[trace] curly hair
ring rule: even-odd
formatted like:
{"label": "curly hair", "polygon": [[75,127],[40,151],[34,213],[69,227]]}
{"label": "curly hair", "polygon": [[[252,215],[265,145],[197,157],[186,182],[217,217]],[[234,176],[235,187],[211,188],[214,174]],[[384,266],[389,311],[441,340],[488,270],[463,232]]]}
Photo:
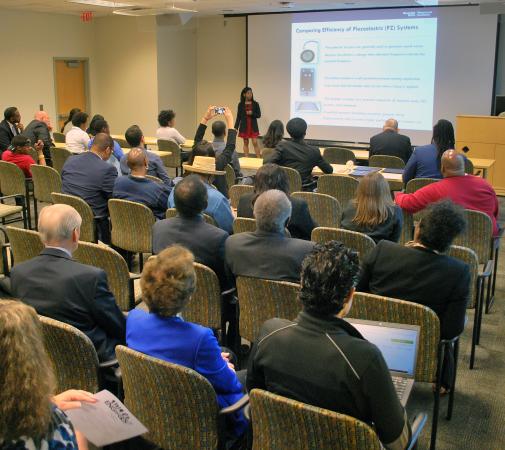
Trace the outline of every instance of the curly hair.
{"label": "curly hair", "polygon": [[358,254],[337,241],[330,241],[324,244],[316,244],[314,248],[303,261],[301,273],[301,288],[299,296],[305,311],[320,316],[335,315],[342,310],[346,298],[353,287],[357,284],[359,275],[359,263]]}
{"label": "curly hair", "polygon": [[175,117],[175,112],[172,110],[161,110],[158,116],[158,122],[161,127],[167,127],[170,121],[171,122]]}
{"label": "curly hair", "polygon": [[54,373],[43,343],[41,328],[35,309],[18,301],[0,301],[0,353],[1,357],[0,370],[0,428],[0,442],[13,440],[23,436],[38,438],[45,436],[49,429],[51,417],[50,398],[54,394],[55,382]]}
{"label": "curly hair", "polygon": [[196,287],[196,276],[193,264],[194,260],[193,254],[184,247],[178,245],[174,245],[165,249],[154,258],[150,259],[146,264],[142,273],[140,282],[144,300],[148,307],[150,312],[166,317],[174,316],[181,311],[187,303],[194,292]]}
{"label": "curly hair", "polygon": [[466,229],[466,220],[463,208],[453,203],[451,200],[445,199],[429,205],[423,212],[424,213],[419,224],[418,239],[420,243],[431,249],[442,253],[448,250],[454,239],[456,237]]}

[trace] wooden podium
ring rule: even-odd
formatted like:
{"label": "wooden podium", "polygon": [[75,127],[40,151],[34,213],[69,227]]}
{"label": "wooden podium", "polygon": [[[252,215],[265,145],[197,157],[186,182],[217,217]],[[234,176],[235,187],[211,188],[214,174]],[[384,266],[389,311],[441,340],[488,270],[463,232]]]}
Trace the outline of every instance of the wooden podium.
{"label": "wooden podium", "polygon": [[457,150],[461,151],[463,147],[467,146],[470,150],[466,155],[470,158],[479,158],[494,159],[495,163],[489,170],[487,179],[492,185],[498,195],[505,195],[505,118],[492,116],[470,116],[462,115],[456,117],[456,144]]}

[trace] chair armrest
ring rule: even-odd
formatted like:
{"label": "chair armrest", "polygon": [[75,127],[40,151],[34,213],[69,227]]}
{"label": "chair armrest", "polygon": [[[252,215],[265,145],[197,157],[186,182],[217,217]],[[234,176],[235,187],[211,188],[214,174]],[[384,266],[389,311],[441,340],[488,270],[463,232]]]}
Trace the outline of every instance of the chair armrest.
{"label": "chair armrest", "polygon": [[248,404],[244,407],[243,412],[243,413],[245,417],[248,421],[251,421],[250,404]]}
{"label": "chair armrest", "polygon": [[94,216],[94,219],[95,221],[107,218],[109,216],[103,215],[99,216]]}
{"label": "chair armrest", "polygon": [[493,260],[488,260],[484,267],[484,269],[482,272],[478,273],[478,278],[487,278],[491,276],[493,268]]}
{"label": "chair armrest", "polygon": [[460,337],[460,335],[458,335],[454,337],[449,339],[440,339],[439,345],[445,345],[454,343],[458,341]]}
{"label": "chair armrest", "polygon": [[221,292],[221,296],[223,296],[231,294],[235,292],[236,290],[235,286],[234,288],[229,289],[225,291]]}
{"label": "chair armrest", "polygon": [[423,412],[416,415],[413,422],[411,426],[412,434],[411,440],[407,450],[410,450],[414,448],[425,425],[427,421],[427,413]]}
{"label": "chair armrest", "polygon": [[249,395],[245,394],[242,398],[235,403],[234,404],[222,409],[219,411],[219,415],[224,415],[233,413],[245,407],[249,402]]}
{"label": "chair armrest", "polygon": [[119,364],[117,359],[113,359],[111,360],[99,363],[99,367],[100,369],[112,367]]}
{"label": "chair armrest", "polygon": [[141,274],[133,273],[130,272],[129,275],[130,280],[134,280],[139,279],[141,278]]}
{"label": "chair armrest", "polygon": [[24,197],[24,195],[22,194],[13,194],[15,195],[0,196],[0,200],[2,200],[10,198]]}

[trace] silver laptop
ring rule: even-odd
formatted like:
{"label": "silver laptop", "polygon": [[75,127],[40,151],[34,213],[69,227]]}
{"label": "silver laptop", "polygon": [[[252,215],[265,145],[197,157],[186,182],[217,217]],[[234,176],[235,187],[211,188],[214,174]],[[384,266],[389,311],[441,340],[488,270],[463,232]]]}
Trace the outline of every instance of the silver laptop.
{"label": "silver laptop", "polygon": [[390,371],[394,386],[401,404],[405,406],[410,395],[414,382],[415,373],[419,341],[420,327],[415,325],[400,324],[353,319],[345,319],[350,323],[359,331],[364,338],[378,347],[381,352]]}

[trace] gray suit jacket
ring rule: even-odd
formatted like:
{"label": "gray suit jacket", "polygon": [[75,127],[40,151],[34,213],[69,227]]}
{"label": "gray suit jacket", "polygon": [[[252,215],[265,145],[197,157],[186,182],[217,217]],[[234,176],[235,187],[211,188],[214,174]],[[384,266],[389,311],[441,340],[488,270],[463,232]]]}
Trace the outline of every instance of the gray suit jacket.
{"label": "gray suit jacket", "polygon": [[229,237],[225,245],[225,256],[226,268],[234,277],[243,276],[283,281],[299,282],[302,262],[305,257],[314,247],[314,242],[283,236],[283,234],[256,231],[237,234]]}

